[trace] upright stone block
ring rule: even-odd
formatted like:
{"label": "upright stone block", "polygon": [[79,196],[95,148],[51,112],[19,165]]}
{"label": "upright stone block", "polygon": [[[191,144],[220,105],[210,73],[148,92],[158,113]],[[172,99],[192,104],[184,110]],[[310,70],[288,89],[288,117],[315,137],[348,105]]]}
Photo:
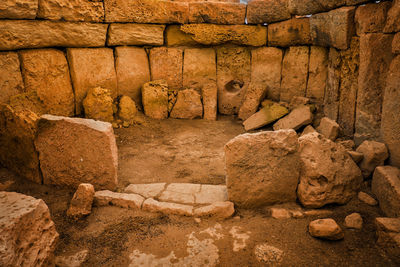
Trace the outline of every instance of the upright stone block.
{"label": "upright stone block", "polygon": [[289,0],[289,9],[291,14],[296,15],[309,15],[323,12],[331,10],[341,6],[345,5],[346,0]]}
{"label": "upright stone block", "polygon": [[296,18],[285,21],[274,23],[268,25],[268,46],[273,46],[286,47],[298,45],[307,45],[311,43],[310,32],[310,23],[309,18],[302,18],[298,19]]}
{"label": "upright stone block", "polygon": [[156,119],[164,119],[168,117],[168,84],[163,80],[158,80],[156,81],[152,81],[144,84],[142,88],[142,101],[145,114],[150,117]]}
{"label": "upright stone block", "polygon": [[365,33],[371,33],[382,32],[385,25],[388,10],[391,6],[391,2],[381,2],[379,3],[371,3],[357,8],[355,15],[356,31],[359,36]]}
{"label": "upright stone block", "polygon": [[239,3],[217,2],[190,2],[189,5],[189,23],[203,23],[226,24],[244,24],[245,20],[246,12],[246,4]]}
{"label": "upright stone block", "polygon": [[325,92],[324,103],[324,115],[334,120],[338,120],[339,109],[340,90],[339,92],[340,85],[340,65],[341,61],[340,52],[334,48],[330,48],[329,53],[328,75]]}
{"label": "upright stone block", "polygon": [[37,12],[38,8],[38,0],[5,0],[0,2],[0,19],[35,19],[36,17]]}
{"label": "upright stone block", "polygon": [[178,90],[182,89],[183,71],[182,73],[183,59],[183,49],[179,48],[174,48],[161,47],[157,48],[152,48],[150,51],[150,60],[151,76],[152,80],[163,80],[167,81],[169,88],[173,90]]}
{"label": "upright stone block", "polygon": [[13,96],[23,92],[24,90],[24,84],[22,78],[20,66],[20,62],[17,53],[13,52],[1,52],[0,55],[0,103],[8,103],[11,96]]}
{"label": "upright stone block", "polygon": [[322,103],[324,99],[326,83],[328,74],[328,50],[322,47],[312,46],[310,49],[310,54],[308,75],[307,88],[306,92],[306,96],[315,100],[320,103]]}
{"label": "upright stone block", "polygon": [[289,4],[289,0],[253,0],[248,3],[247,10],[247,20],[249,24],[259,24],[275,22],[290,19]]}
{"label": "upright stone block", "polygon": [[37,17],[42,19],[53,20],[78,21],[101,22],[104,20],[104,10],[103,1],[79,0],[39,0],[39,8]]}
{"label": "upright stone block", "polygon": [[144,46],[142,45],[156,46],[160,46],[164,44],[164,33],[165,25],[139,24],[114,24],[116,23],[110,25],[108,32],[107,44],[108,46],[127,45]]}
{"label": "upright stone block", "polygon": [[169,116],[173,118],[184,119],[191,119],[202,118],[203,112],[203,106],[201,100],[201,96],[196,90],[192,89],[187,89],[178,91],[177,100]]}
{"label": "upright stone block", "polygon": [[400,169],[390,166],[381,166],[377,167],[374,173],[371,187],[372,191],[379,201],[379,205],[382,210],[387,216],[392,217],[400,217]]}
{"label": "upright stone block", "polygon": [[392,5],[387,14],[386,23],[386,24],[383,31],[386,33],[400,32],[400,22],[399,24],[400,19],[400,0],[394,0],[392,3]]}

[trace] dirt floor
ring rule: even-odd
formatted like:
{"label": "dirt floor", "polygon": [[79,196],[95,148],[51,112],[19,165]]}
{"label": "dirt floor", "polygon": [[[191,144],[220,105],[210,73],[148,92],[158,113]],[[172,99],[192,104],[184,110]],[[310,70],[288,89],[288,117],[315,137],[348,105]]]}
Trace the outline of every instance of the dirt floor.
{"label": "dirt floor", "polygon": [[[400,260],[387,255],[375,245],[376,238],[374,222],[374,218],[382,215],[379,208],[366,205],[355,199],[345,206],[331,206],[326,208],[333,211],[332,217],[341,225],[345,232],[345,238],[341,241],[325,241],[313,238],[307,232],[308,223],[319,216],[296,219],[274,219],[270,217],[267,209],[252,211],[238,209],[233,218],[221,221],[206,219],[197,222],[192,218],[156,214],[113,207],[94,207],[91,215],[77,222],[68,219],[65,214],[74,191],[51,186],[44,186],[33,184],[13,175],[4,169],[0,169],[0,184],[7,184],[7,180],[14,182],[5,190],[15,191],[43,199],[47,203],[60,236],[60,240],[56,249],[56,255],[69,255],[84,249],[89,249],[89,257],[83,266],[168,266],[173,264],[180,266],[271,266],[257,261],[254,252],[255,246],[264,243],[275,247],[283,251],[282,266],[399,266]],[[232,138],[244,131],[239,123],[225,116],[216,122],[167,120],[163,121],[148,121],[144,125],[115,130],[120,154],[120,188],[130,183],[171,182],[187,182],[220,184],[224,182],[223,145]],[[344,217],[353,212],[359,212],[364,220],[363,230],[348,230],[343,227]]]}

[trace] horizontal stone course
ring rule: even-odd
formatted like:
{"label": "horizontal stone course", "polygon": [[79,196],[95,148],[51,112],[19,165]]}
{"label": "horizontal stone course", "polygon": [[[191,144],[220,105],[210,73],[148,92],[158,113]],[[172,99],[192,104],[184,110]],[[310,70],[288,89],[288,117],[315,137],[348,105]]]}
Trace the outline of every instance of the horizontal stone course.
{"label": "horizontal stone course", "polygon": [[35,19],[37,13],[38,7],[38,0],[2,0],[0,3],[0,19]]}
{"label": "horizontal stone course", "polygon": [[204,23],[227,24],[244,24],[245,20],[246,10],[246,5],[239,3],[231,3],[209,2],[194,2],[189,4],[189,23]]}
{"label": "horizontal stone course", "polygon": [[39,18],[53,20],[78,21],[101,22],[104,20],[104,10],[103,1],[81,0],[39,0],[39,8],[37,16]]}
{"label": "horizontal stone course", "polygon": [[138,24],[111,24],[108,31],[107,46],[128,45],[133,45],[137,46],[148,45],[159,46],[163,45],[164,41],[164,33],[165,25]]}

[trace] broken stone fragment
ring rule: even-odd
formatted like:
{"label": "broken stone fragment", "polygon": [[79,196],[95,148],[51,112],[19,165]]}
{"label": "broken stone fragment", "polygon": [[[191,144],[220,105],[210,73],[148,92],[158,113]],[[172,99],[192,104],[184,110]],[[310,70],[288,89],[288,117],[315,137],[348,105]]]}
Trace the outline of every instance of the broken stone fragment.
{"label": "broken stone fragment", "polygon": [[235,211],[234,208],[234,204],[231,202],[228,201],[224,202],[216,202],[209,205],[194,209],[193,215],[199,217],[204,217],[223,218],[228,218],[232,216]]}
{"label": "broken stone fragment", "polygon": [[67,211],[67,215],[70,217],[77,219],[89,215],[91,212],[95,191],[93,185],[83,183],[78,186],[78,188],[74,194],[72,199],[70,205],[69,209]]}
{"label": "broken stone fragment", "polygon": [[357,149],[356,151],[363,154],[363,159],[360,163],[359,166],[362,171],[364,178],[369,177],[374,171],[377,166],[383,166],[385,161],[389,155],[386,145],[382,143],[374,141],[370,141],[366,140]]}
{"label": "broken stone fragment", "polygon": [[378,166],[375,170],[372,180],[372,184],[371,186],[373,194],[376,196],[379,202],[379,206],[386,215],[392,217],[400,217],[400,169],[390,166]]}
{"label": "broken stone fragment", "polygon": [[246,120],[243,123],[244,126],[246,131],[248,131],[260,128],[273,122],[281,118],[289,113],[288,109],[276,103],[271,104],[273,105],[268,105],[264,107],[259,111],[251,116]]}
{"label": "broken stone fragment", "polygon": [[309,227],[309,232],[311,236],[323,239],[332,240],[339,240],[344,238],[344,234],[342,230],[338,224],[332,219],[328,218],[329,219],[320,219],[310,222]]}
{"label": "broken stone fragment", "polygon": [[113,101],[110,90],[101,87],[97,87],[89,90],[86,97],[83,101],[83,105],[85,116],[86,118],[91,119],[108,122],[112,122],[114,120]]}
{"label": "broken stone fragment", "polygon": [[97,191],[94,195],[94,204],[97,206],[103,206],[112,205],[123,208],[136,209],[141,209],[144,199],[142,196],[135,194],[121,193],[113,192],[108,190],[105,190],[101,191]]}
{"label": "broken stone fragment", "polygon": [[340,127],[339,124],[327,117],[323,117],[325,118],[322,118],[320,123],[318,127],[317,126],[317,131],[323,135],[327,138],[333,141],[335,141],[339,134]]}
{"label": "broken stone fragment", "polygon": [[169,215],[175,215],[192,216],[193,214],[193,206],[186,205],[173,203],[164,202],[160,202],[153,199],[154,198],[149,198],[144,201],[143,206],[143,210],[145,211],[154,212],[158,212]]}
{"label": "broken stone fragment", "polygon": [[186,119],[191,119],[202,118],[203,114],[203,107],[200,94],[194,89],[187,89],[178,92],[177,100],[169,116],[173,118]]}
{"label": "broken stone fragment", "polygon": [[374,206],[378,204],[378,203],[373,197],[368,194],[364,192],[359,191],[361,192],[358,193],[358,199],[363,202],[371,206]]}
{"label": "broken stone fragment", "polygon": [[135,116],[136,116],[137,110],[135,102],[128,96],[122,96],[119,101],[118,108],[118,117],[124,122],[128,123],[128,125],[129,125],[133,124]]}
{"label": "broken stone fragment", "polygon": [[299,106],[293,110],[285,117],[281,119],[273,125],[273,127],[275,131],[285,129],[292,129],[297,130],[303,126],[307,125],[311,123],[313,119],[313,115],[310,109],[310,107],[306,106]]}
{"label": "broken stone fragment", "polygon": [[142,88],[142,101],[145,115],[155,119],[164,119],[168,117],[168,83],[164,80],[158,80],[156,81],[152,81],[144,84]]}
{"label": "broken stone fragment", "polygon": [[358,230],[362,229],[363,224],[363,220],[360,214],[358,213],[353,213],[345,217],[345,221],[344,224],[347,228],[354,229],[358,229]]}

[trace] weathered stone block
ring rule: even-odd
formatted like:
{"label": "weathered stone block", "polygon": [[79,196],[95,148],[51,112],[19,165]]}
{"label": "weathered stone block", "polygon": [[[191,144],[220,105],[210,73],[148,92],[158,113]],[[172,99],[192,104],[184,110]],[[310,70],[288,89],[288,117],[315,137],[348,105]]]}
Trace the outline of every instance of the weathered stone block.
{"label": "weathered stone block", "polygon": [[199,192],[195,193],[195,200],[196,204],[209,204],[219,202],[224,202],[228,200],[228,196],[227,189],[226,185],[212,185],[202,184]]}
{"label": "weathered stone block", "polygon": [[43,200],[13,192],[0,192],[0,212],[2,215],[0,219],[0,235],[2,239],[2,245],[0,249],[0,265],[5,267],[18,266],[52,266],[54,263],[54,252],[59,236],[56,230],[54,223],[51,219],[49,209]]}
{"label": "weathered stone block", "polygon": [[310,23],[309,18],[302,18],[298,19],[294,18],[289,20],[276,23],[268,24],[268,46],[273,46],[286,47],[298,45],[307,45],[311,43],[310,30]]}
{"label": "weathered stone block", "polygon": [[328,73],[328,51],[326,48],[314,46],[311,46],[310,51],[309,65],[307,87],[306,92],[306,96],[315,100],[319,103],[323,103]]}
{"label": "weathered stone block", "polygon": [[128,96],[132,98],[139,109],[141,109],[142,105],[142,101],[141,88],[145,83],[150,81],[150,71],[148,58],[145,49],[136,47],[115,47],[115,57],[116,71],[118,86],[118,94]]}
{"label": "weathered stone block", "polygon": [[166,183],[154,183],[152,184],[131,184],[125,188],[124,192],[127,193],[131,193],[138,194],[146,198],[154,198],[160,194],[165,188],[166,187]]}
{"label": "weathered stone block", "polygon": [[397,257],[400,253],[400,218],[385,218],[381,217],[375,220],[377,231],[376,233],[378,237],[377,244],[383,247],[383,248],[387,253],[393,255],[391,256]]}
{"label": "weathered stone block", "polygon": [[289,0],[289,10],[291,14],[298,15],[309,15],[323,12],[331,10],[341,6],[345,5],[346,0]]}
{"label": "weathered stone block", "polygon": [[284,56],[282,68],[282,77],[280,99],[282,101],[290,102],[294,96],[306,96],[307,79],[309,62],[309,47],[290,47]]}
{"label": "weathered stone block", "polygon": [[323,135],[327,138],[333,141],[335,141],[339,134],[340,127],[338,123],[337,125],[337,122],[328,118],[329,117],[325,117],[323,118],[322,118],[320,123],[318,127],[317,126],[317,131]]}
{"label": "weathered stone block", "polygon": [[344,223],[347,228],[354,229],[358,229],[358,230],[362,229],[363,224],[363,220],[360,214],[358,213],[353,213],[345,217],[345,221]]}
{"label": "weathered stone block", "polygon": [[292,129],[297,130],[301,128],[303,126],[305,126],[311,123],[313,119],[313,115],[311,111],[309,106],[307,106],[301,105],[303,106],[299,106],[290,112],[289,115],[281,119],[273,125],[273,127],[275,131],[285,129]]}
{"label": "weathered stone block", "polygon": [[105,14],[105,22],[127,22],[144,23],[167,24],[171,24],[175,23],[182,24],[188,22],[189,8],[189,3],[158,0],[138,0],[134,1],[118,0],[104,0]]}
{"label": "weathered stone block", "polygon": [[169,25],[166,27],[165,34],[165,41],[167,46],[192,46],[197,45],[197,42],[192,39],[191,35],[186,33],[181,30],[181,25]]}
{"label": "weathered stone block", "polygon": [[178,90],[182,89],[183,73],[183,49],[179,48],[174,48],[161,47],[157,48],[152,48],[150,51],[150,60],[151,74],[152,80],[165,80],[171,90]]}
{"label": "weathered stone block", "polygon": [[154,212],[158,212],[169,215],[170,214],[175,215],[192,216],[193,214],[193,206],[180,204],[164,202],[160,202],[155,200],[151,198],[144,200],[143,206],[143,210],[145,211]]}
{"label": "weathered stone block", "polygon": [[83,106],[85,118],[96,120],[109,122],[113,122],[114,119],[113,114],[114,114],[113,107],[113,100],[110,90],[103,88],[99,87],[95,87],[88,90],[87,94],[83,102]]}
{"label": "weathered stone block", "polygon": [[67,214],[68,216],[76,219],[89,215],[91,212],[95,191],[93,185],[84,183],[79,185],[75,193],[74,194],[72,199],[68,211],[67,209]]}
{"label": "weathered stone block", "polygon": [[289,0],[253,0],[248,3],[247,10],[247,20],[249,24],[259,24],[268,23],[290,19],[289,4]]}
{"label": "weathered stone block", "polygon": [[392,53],[395,54],[400,54],[400,33],[396,33],[398,34],[395,34],[393,39],[392,46]]}
{"label": "weathered stone block", "polygon": [[400,0],[395,0],[392,2],[392,6],[387,13],[386,24],[383,31],[386,33],[399,32],[400,30],[400,22],[399,24],[400,18]]}
{"label": "weathered stone block", "polygon": [[12,50],[28,48],[59,47],[100,47],[105,45],[107,29],[108,25],[104,24],[81,23],[46,21],[20,20],[2,20],[0,23],[0,41],[0,50]]}
{"label": "weathered stone block", "polygon": [[257,207],[277,203],[296,201],[296,195],[295,193],[298,182],[300,164],[297,152],[298,148],[298,144],[296,132],[292,130],[284,130],[275,132],[269,131],[252,134],[244,134],[237,137],[228,142],[225,147],[226,167],[226,178],[229,200],[241,207]]}
{"label": "weathered stone block", "polygon": [[37,12],[38,8],[38,0],[5,0],[0,3],[0,19],[35,19],[36,17]]}
{"label": "weathered stone block", "polygon": [[400,217],[400,169],[390,166],[381,166],[376,168],[373,176],[371,188],[372,188],[372,191],[379,201],[379,205],[382,210],[387,216],[394,217]]}
{"label": "weathered stone block", "polygon": [[102,22],[104,19],[104,10],[103,1],[79,0],[39,0],[39,8],[37,16],[38,18],[52,20],[79,21],[98,22]]}
{"label": "weathered stone block", "polygon": [[117,114],[119,119],[122,120],[123,124],[129,123],[128,124],[128,125],[132,125],[135,119],[136,113],[137,115],[137,110],[135,102],[128,96],[123,96],[119,99],[118,106],[118,112]]}
{"label": "weathered stone block", "polygon": [[339,240],[344,238],[344,234],[342,230],[338,224],[333,220],[333,219],[330,218],[326,219],[320,219],[310,222],[308,229],[311,236],[324,239],[331,240]]}
{"label": "weathered stone block", "polygon": [[223,219],[231,217],[235,211],[234,209],[234,205],[232,202],[226,201],[224,202],[218,202],[202,207],[198,208],[194,210],[193,215],[199,217],[208,217],[219,218]]}
{"label": "weathered stone block", "polygon": [[387,148],[385,144],[380,142],[372,141],[365,141],[355,150],[363,154],[363,159],[360,163],[359,166],[362,171],[363,177],[368,178],[372,174],[377,166],[383,166],[385,161],[389,156]]}
{"label": "weathered stone block", "polygon": [[11,96],[13,96],[23,92],[24,90],[24,84],[22,78],[20,66],[20,62],[17,53],[13,52],[1,52],[0,55],[0,103],[8,103]]}
{"label": "weathered stone block", "polygon": [[200,94],[194,89],[186,89],[178,92],[177,100],[169,116],[173,118],[186,119],[191,119],[202,118],[203,112],[203,107]]}
{"label": "weathered stone block", "polygon": [[164,44],[164,33],[165,25],[140,24],[111,24],[108,31],[107,46],[127,45],[131,45],[140,46],[147,45],[156,46],[160,46]]}
{"label": "weathered stone block", "polygon": [[116,143],[113,129],[110,123],[78,118],[71,118],[48,115],[43,115],[39,122],[39,128],[37,137],[35,141],[35,147],[39,153],[40,165],[41,171],[43,175],[43,183],[67,186],[76,188],[82,183],[90,183],[97,189],[107,189],[114,190],[117,184],[118,156]]}
{"label": "weathered stone block", "polygon": [[67,61],[63,51],[52,49],[45,49],[43,50],[26,50],[20,52],[21,66],[26,91],[35,91],[38,97],[39,103],[32,103],[35,105],[43,105],[43,112],[50,114],[64,116],[73,116],[75,111],[74,100],[74,95]]}
{"label": "weathered stone block", "polygon": [[141,196],[136,194],[132,194],[113,192],[108,190],[104,190],[102,191],[97,191],[94,196],[94,204],[97,206],[103,206],[112,205],[123,208],[134,209],[141,209],[143,203],[145,199]]}
{"label": "weathered stone block", "polygon": [[326,13],[322,13],[314,15],[310,18],[310,27],[312,43],[315,45],[322,46],[334,47],[338,49],[346,49],[349,47],[351,38],[355,30],[354,21],[355,7],[341,7],[343,8],[336,9]]}
{"label": "weathered stone block", "polygon": [[366,5],[358,7],[356,11],[355,16],[356,30],[358,36],[365,33],[371,33],[382,32],[385,25],[388,10],[391,6],[391,2],[382,2],[378,3],[370,3]]}
{"label": "weathered stone block", "polygon": [[340,65],[341,61],[340,52],[334,48],[330,48],[329,53],[328,75],[325,92],[324,101],[324,115],[334,120],[338,120],[339,107],[340,91],[339,92],[340,84]]}
{"label": "weathered stone block", "polygon": [[203,23],[226,24],[244,24],[245,20],[246,12],[246,4],[238,3],[216,2],[190,2],[189,5],[189,23]]}
{"label": "weathered stone block", "polygon": [[243,122],[244,127],[246,131],[248,131],[260,128],[273,122],[288,114],[289,111],[284,107],[278,104],[274,103],[270,105],[264,107],[259,111],[251,116]]}
{"label": "weathered stone block", "polygon": [[156,81],[152,81],[144,84],[142,88],[142,100],[144,111],[146,115],[152,118],[159,119],[164,119],[168,117],[168,84],[163,80],[158,80]]}
{"label": "weathered stone block", "polygon": [[82,110],[82,103],[89,89],[99,87],[110,90],[111,95],[114,99],[117,95],[117,79],[114,64],[114,59],[113,50],[108,48],[75,48],[67,49],[67,53],[75,96],[75,102],[76,114],[81,114]]}

